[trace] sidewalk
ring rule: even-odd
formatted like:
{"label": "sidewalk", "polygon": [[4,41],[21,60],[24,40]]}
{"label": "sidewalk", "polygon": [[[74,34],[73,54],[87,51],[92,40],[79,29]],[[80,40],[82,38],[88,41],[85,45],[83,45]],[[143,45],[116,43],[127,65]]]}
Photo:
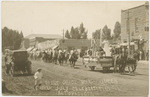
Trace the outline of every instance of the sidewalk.
{"label": "sidewalk", "polygon": [[140,60],[139,62],[138,60],[138,64],[140,64],[149,65],[149,61],[144,60]]}

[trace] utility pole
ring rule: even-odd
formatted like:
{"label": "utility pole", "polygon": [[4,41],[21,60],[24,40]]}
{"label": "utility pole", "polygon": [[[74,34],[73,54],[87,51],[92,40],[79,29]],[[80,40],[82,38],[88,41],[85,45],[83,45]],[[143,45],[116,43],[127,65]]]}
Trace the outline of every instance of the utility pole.
{"label": "utility pole", "polygon": [[129,15],[129,11],[128,9],[127,18],[127,27],[128,39],[128,47],[129,45],[128,53],[130,56],[130,26]]}

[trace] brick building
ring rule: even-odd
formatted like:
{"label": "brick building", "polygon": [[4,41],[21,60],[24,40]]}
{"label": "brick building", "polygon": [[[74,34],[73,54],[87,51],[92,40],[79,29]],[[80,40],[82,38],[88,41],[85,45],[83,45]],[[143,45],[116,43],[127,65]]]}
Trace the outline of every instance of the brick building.
{"label": "brick building", "polygon": [[145,41],[144,45],[141,49],[146,53],[146,51],[150,48],[148,47],[149,45],[149,2],[145,2],[145,4],[131,8],[126,10],[122,10],[121,13],[121,41],[124,42],[129,42],[129,40],[132,41],[143,40]]}

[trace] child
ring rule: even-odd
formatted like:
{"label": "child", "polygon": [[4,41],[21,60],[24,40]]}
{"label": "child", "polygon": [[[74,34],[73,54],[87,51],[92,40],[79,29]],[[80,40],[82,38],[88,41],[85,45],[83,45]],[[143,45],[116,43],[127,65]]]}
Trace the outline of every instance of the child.
{"label": "child", "polygon": [[43,77],[43,75],[41,71],[43,70],[41,69],[37,69],[37,71],[34,75],[35,81],[34,89],[36,90],[40,88],[38,87],[41,86],[41,80]]}

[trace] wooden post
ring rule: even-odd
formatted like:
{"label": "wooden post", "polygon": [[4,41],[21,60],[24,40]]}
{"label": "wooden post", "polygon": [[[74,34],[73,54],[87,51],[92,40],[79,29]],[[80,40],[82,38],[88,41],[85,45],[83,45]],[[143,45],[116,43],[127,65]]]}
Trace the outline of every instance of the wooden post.
{"label": "wooden post", "polygon": [[128,13],[127,18],[127,27],[128,39],[128,44],[129,48],[128,51],[128,55],[130,55],[130,27],[129,14],[129,9],[128,11],[127,15]]}

